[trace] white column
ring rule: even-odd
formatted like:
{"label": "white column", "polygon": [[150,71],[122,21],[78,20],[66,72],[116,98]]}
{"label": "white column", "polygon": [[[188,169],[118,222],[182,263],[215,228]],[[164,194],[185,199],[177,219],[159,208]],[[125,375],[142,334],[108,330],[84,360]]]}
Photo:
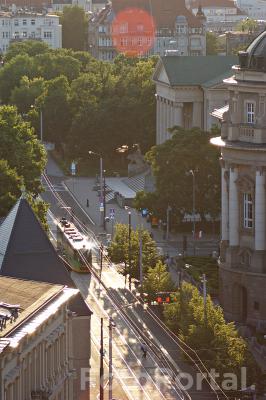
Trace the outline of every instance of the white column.
{"label": "white column", "polygon": [[174,116],[174,110],[173,101],[171,101],[171,106],[170,104],[171,110],[171,128],[175,125]]}
{"label": "white column", "polygon": [[265,250],[265,241],[266,237],[265,232],[265,175],[263,170],[256,170],[256,176],[255,199],[255,250]]}
{"label": "white column", "polygon": [[192,123],[192,127],[197,127],[202,128],[202,103],[200,102],[193,102],[193,114]]}
{"label": "white column", "polygon": [[167,122],[166,129],[167,127],[166,134],[168,139],[170,139],[171,138],[171,134],[169,133],[168,129],[172,127],[171,124],[171,102],[167,100],[166,104],[167,112]]}
{"label": "white column", "polygon": [[177,126],[183,127],[183,103],[174,103],[174,124]]}
{"label": "white column", "polygon": [[156,144],[160,144],[160,104],[159,97],[160,96],[156,95]]}
{"label": "white column", "polygon": [[230,246],[238,246],[239,244],[239,205],[238,192],[237,188],[236,181],[238,177],[238,169],[235,167],[231,167],[230,170],[229,196],[229,242]]}
{"label": "white column", "polygon": [[221,192],[222,190],[221,197],[222,218],[222,240],[224,241],[228,241],[229,239],[229,205],[228,190],[227,183],[225,175],[228,171],[225,166],[222,166],[221,173],[222,174],[221,179]]}

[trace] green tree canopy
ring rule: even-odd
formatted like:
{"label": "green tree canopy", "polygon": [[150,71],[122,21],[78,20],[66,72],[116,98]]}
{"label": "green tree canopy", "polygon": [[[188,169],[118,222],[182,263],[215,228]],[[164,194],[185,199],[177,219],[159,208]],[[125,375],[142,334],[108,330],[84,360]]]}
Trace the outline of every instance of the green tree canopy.
{"label": "green tree canopy", "polygon": [[62,46],[65,48],[69,48],[75,50],[85,50],[86,44],[86,38],[88,30],[88,20],[86,16],[85,11],[81,8],[75,5],[76,6],[68,6],[64,7],[63,13],[61,17],[62,29]]}
{"label": "green tree canopy", "polygon": [[48,44],[45,43],[41,41],[31,40],[28,40],[20,42],[15,42],[11,43],[6,54],[3,61],[7,62],[18,55],[27,55],[31,57],[48,52],[49,48]]}
{"label": "green tree canopy", "polygon": [[170,274],[167,270],[167,267],[159,260],[157,262],[155,267],[149,267],[145,276],[143,287],[144,292],[145,292],[152,298],[159,292],[168,292],[173,290],[174,288],[173,282],[172,282]]}
{"label": "green tree canopy", "polygon": [[[203,298],[196,287],[183,282],[180,290],[175,297],[177,302],[164,306],[164,317],[168,326],[197,353],[208,369],[215,368],[220,374],[229,373],[234,373],[239,377],[243,366],[248,368],[247,374],[249,380],[249,384],[254,383],[254,377],[256,374],[255,364],[249,352],[247,344],[239,335],[233,323],[226,323],[224,318],[222,309],[218,306],[215,306],[208,295],[206,304],[207,316],[206,324],[204,317],[204,303]],[[195,353],[191,355],[195,358]]]}
{"label": "green tree canopy", "polygon": [[253,33],[258,30],[259,24],[258,26],[258,22],[254,19],[250,18],[246,18],[238,23],[237,28],[237,29],[242,31],[243,32]]}
{"label": "green tree canopy", "polygon": [[46,160],[45,149],[39,142],[36,137],[33,130],[28,122],[23,121],[22,117],[17,112],[16,108],[12,106],[0,106],[0,159],[7,160],[9,166],[11,170],[15,169],[18,176],[22,179],[26,189],[29,193],[38,194],[41,188],[40,179],[41,174],[45,166]]}
{"label": "green tree canopy", "polygon": [[142,193],[138,194],[135,204],[138,208],[146,207],[161,217],[165,218],[166,209],[168,205],[172,207],[171,215],[178,222],[182,221],[186,212],[192,214],[193,210],[192,194],[193,192],[193,179],[190,171],[195,171],[196,212],[200,214],[203,220],[208,212],[213,218],[219,214],[220,206],[220,182],[219,151],[209,144],[210,134],[204,132],[197,128],[190,130],[175,127],[172,131],[172,138],[160,145],[155,146],[148,152],[146,156],[151,165],[156,181],[156,192],[152,194],[146,194]]}
{"label": "green tree canopy", "polygon": [[[156,247],[156,243],[152,239],[148,231],[144,230],[131,230],[131,276],[135,278],[139,279],[139,268],[140,250],[139,246],[140,240],[140,235],[142,235],[142,258],[143,272],[145,273],[149,267],[155,267],[156,263],[158,260],[158,255]],[[108,250],[109,255],[113,263],[123,263],[124,265],[123,273],[125,274],[129,273],[129,231],[128,225],[124,224],[116,224],[114,237]]]}
{"label": "green tree canopy", "polygon": [[210,32],[206,32],[206,54],[209,55],[217,55],[218,53],[218,41],[217,37],[214,33]]}
{"label": "green tree canopy", "polygon": [[18,175],[15,168],[10,168],[8,164],[7,160],[1,159],[0,162],[0,217],[6,216],[8,212],[11,208],[19,196],[21,192],[20,191],[21,183],[22,185],[21,179]]}
{"label": "green tree canopy", "polygon": [[20,81],[19,86],[17,86],[12,90],[10,100],[11,103],[17,106],[19,113],[27,113],[35,103],[36,99],[44,92],[45,82],[43,78],[33,78],[31,81],[27,76],[23,76]]}

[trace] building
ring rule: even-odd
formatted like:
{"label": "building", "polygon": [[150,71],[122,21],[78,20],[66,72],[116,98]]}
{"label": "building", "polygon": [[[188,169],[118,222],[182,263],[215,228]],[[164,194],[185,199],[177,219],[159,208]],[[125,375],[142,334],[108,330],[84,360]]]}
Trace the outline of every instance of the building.
{"label": "building", "polygon": [[222,189],[222,211],[220,269],[220,291],[221,303],[227,318],[248,325],[252,325],[266,333],[266,217],[266,194],[265,190],[266,158],[266,75],[266,32],[262,32],[252,43],[245,52],[239,52],[239,64],[233,67],[233,76],[224,81],[229,93],[229,105],[221,110],[216,110],[212,113],[222,121],[221,137],[212,139],[213,144],[221,147]]}
{"label": "building", "polygon": [[92,0],[92,9],[91,11],[95,13],[99,12],[101,9],[105,7],[108,2],[108,0]]}
{"label": "building", "polygon": [[71,349],[72,319],[71,314],[68,309],[68,304],[71,298],[77,294],[79,290],[67,288],[61,285],[54,285],[46,283],[23,280],[0,276],[0,399],[5,400],[49,399],[58,400],[73,400],[73,369],[71,357]]}
{"label": "building", "polygon": [[69,6],[77,6],[84,9],[85,12],[92,12],[93,7],[92,6],[92,0],[53,0],[51,7],[54,12],[63,12],[64,7]]}
{"label": "building", "polygon": [[238,51],[243,50],[248,47],[248,46],[260,32],[254,33],[245,32],[239,31],[236,31],[232,32],[226,32],[225,36],[226,42],[226,54],[228,55],[233,54],[237,54]]}
{"label": "building", "polygon": [[[14,206],[0,227],[0,277],[5,276],[20,279],[47,283],[66,286],[70,288],[76,289],[68,271],[58,255],[27,201],[21,197]],[[80,383],[81,377],[81,368],[90,368],[90,359],[91,355],[90,344],[90,324],[91,312],[88,306],[83,299],[79,292],[69,303],[69,309],[73,314],[72,323],[71,352],[72,367],[75,371],[75,375],[72,400],[78,400],[81,393],[81,387]]]}
{"label": "building", "polygon": [[33,40],[40,40],[48,44],[52,49],[61,48],[62,46],[62,27],[59,21],[59,15],[44,14],[22,11],[15,11],[13,12],[0,12],[0,53],[6,53],[10,43],[14,41],[21,41],[30,39]]}
{"label": "building", "polygon": [[235,5],[234,1],[230,0],[190,0],[190,7],[193,13],[196,14],[198,10],[199,6],[201,6],[203,11],[206,18],[206,27],[208,31],[217,32],[221,33],[234,30],[239,22],[248,17],[247,16],[246,12],[242,10]]}
{"label": "building", "polygon": [[[140,56],[157,54],[162,56],[168,51],[177,53],[181,55],[206,55],[206,47],[205,16],[199,11],[196,16],[186,8],[184,0],[167,0],[127,0],[113,0],[112,3],[108,3],[100,12],[94,15],[89,24],[89,49],[93,56],[101,60],[112,61],[119,52],[130,54],[134,47],[134,55]],[[138,16],[132,20],[132,9],[138,12]],[[145,17],[147,22],[147,15],[150,17],[152,22],[147,27]],[[144,22],[138,23],[145,12]],[[120,17],[119,21],[115,18],[118,14]],[[123,19],[121,16],[121,12],[123,12]]]}
{"label": "building", "polygon": [[179,126],[189,130],[193,127],[198,127],[207,131],[211,129],[213,124],[217,124],[217,120],[208,114],[215,108],[226,104],[228,100],[228,92],[222,79],[231,75],[231,67],[235,63],[237,58],[233,56],[205,56],[193,57],[165,56],[160,59],[156,67],[153,77],[156,87],[157,110],[156,115],[157,120],[156,125],[156,144],[160,144],[170,138],[170,134],[168,130],[174,126]]}
{"label": "building", "polygon": [[266,4],[265,0],[236,0],[236,3],[239,8],[245,12],[246,12],[249,17],[258,20],[266,20]]}

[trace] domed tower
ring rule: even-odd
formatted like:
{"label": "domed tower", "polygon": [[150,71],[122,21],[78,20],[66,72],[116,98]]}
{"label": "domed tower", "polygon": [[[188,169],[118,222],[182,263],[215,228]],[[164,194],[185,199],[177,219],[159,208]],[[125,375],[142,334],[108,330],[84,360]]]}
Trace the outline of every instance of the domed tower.
{"label": "domed tower", "polygon": [[230,96],[229,107],[214,111],[213,115],[219,116],[222,122],[221,137],[212,139],[212,143],[221,147],[222,187],[222,209],[220,267],[220,298],[226,317],[244,324],[252,325],[266,333],[266,213],[266,70],[266,32],[262,32],[245,51],[239,53],[239,64],[233,67],[234,76],[224,81],[228,88]]}
{"label": "domed tower", "polygon": [[206,17],[202,9],[202,6],[203,5],[199,4],[198,10],[196,14],[196,17],[200,20],[203,25],[206,25]]}

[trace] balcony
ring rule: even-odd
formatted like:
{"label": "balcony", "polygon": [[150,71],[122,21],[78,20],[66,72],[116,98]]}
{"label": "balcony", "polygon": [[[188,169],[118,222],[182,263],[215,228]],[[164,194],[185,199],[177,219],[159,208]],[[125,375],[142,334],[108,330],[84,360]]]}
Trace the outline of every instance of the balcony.
{"label": "balcony", "polygon": [[238,141],[247,143],[260,144],[266,144],[266,127],[258,127],[257,125],[245,124],[230,124],[228,127],[228,140],[231,141]]}

